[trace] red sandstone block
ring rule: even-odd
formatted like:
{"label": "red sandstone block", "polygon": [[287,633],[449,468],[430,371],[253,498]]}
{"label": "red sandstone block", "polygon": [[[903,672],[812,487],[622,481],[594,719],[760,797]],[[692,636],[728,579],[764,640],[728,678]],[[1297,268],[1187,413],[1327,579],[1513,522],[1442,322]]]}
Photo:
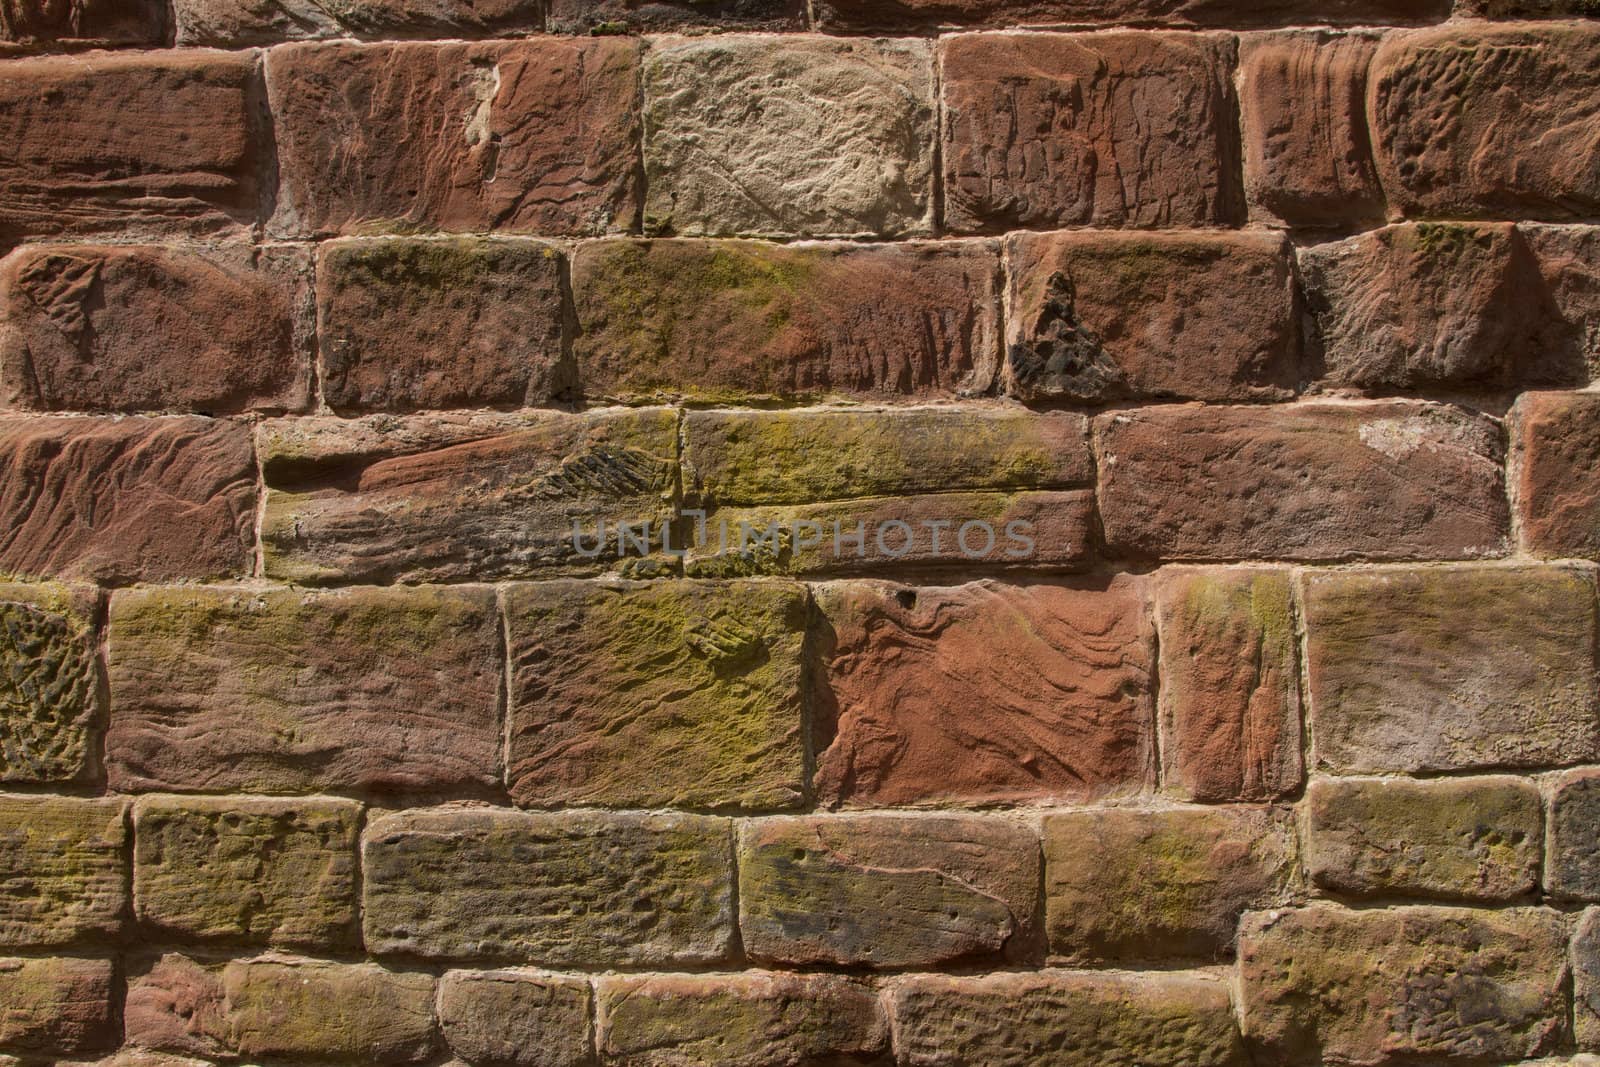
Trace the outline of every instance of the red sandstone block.
{"label": "red sandstone block", "polygon": [[1249,35],[1240,40],[1239,89],[1246,194],[1252,220],[1295,227],[1344,227],[1382,219],[1384,204],[1371,151],[1365,107],[1367,71],[1379,38],[1370,34],[1335,34],[1324,31],[1295,31]]}
{"label": "red sandstone block", "polygon": [[105,247],[44,245],[24,247],[0,263],[0,383],[7,404],[40,410],[125,411],[198,411],[212,414],[303,409],[310,397],[311,275],[309,256],[294,247],[232,245],[193,251],[153,246]]}
{"label": "red sandstone block", "polygon": [[105,233],[120,237],[235,230],[256,222],[263,154],[256,60],[252,55],[197,52],[26,59],[8,62],[0,90],[0,230],[0,246],[39,236]]}
{"label": "red sandstone block", "polygon": [[5,1004],[0,1016],[0,1051],[33,1058],[79,1054],[115,1047],[119,1037],[116,1024],[114,963],[109,960],[57,958],[0,959],[0,1003]]}
{"label": "red sandstone block", "polygon": [[162,0],[5,0],[0,6],[0,42],[18,42],[29,45],[118,46],[159,46],[166,40],[168,5]]}
{"label": "red sandstone block", "polygon": [[1080,226],[1170,228],[1232,224],[1242,220],[1243,202],[1237,180],[1236,123],[1232,84],[1233,39],[1225,35],[1126,33],[957,36],[943,45],[944,114],[941,128],[947,224],[954,232],[985,232],[1020,227]]}
{"label": "red sandstone block", "polygon": [[[1318,4],[1302,0],[818,0],[812,5],[819,26],[838,31],[920,32],[936,26],[1003,28],[1015,26],[1120,25],[1238,28],[1303,23],[1345,25],[1435,22],[1449,15],[1449,0],[1327,0]],[[1580,5],[1584,0],[1565,0]]]}
{"label": "red sandstone block", "polygon": [[588,1067],[592,1064],[591,989],[587,979],[519,970],[472,971],[452,970],[440,977],[437,1007],[441,1029],[449,1050],[466,1063],[491,1067]]}
{"label": "red sandstone block", "polygon": [[851,806],[1080,800],[1139,790],[1153,774],[1153,635],[1137,581],[1122,577],[1105,586],[977,583],[947,588],[913,588],[875,582],[840,582],[814,589],[821,616],[817,645],[819,668],[814,699],[817,795],[824,804]]}
{"label": "red sandstone block", "polygon": [[1524,551],[1546,558],[1579,557],[1600,559],[1600,393],[1528,393],[1520,397],[1510,415],[1512,495],[1516,505],[1518,539]]}
{"label": "red sandstone block", "polygon": [[275,117],[280,184],[273,226],[277,232],[308,235],[406,230],[507,231],[565,234],[630,229],[637,217],[638,43],[620,38],[471,43],[293,44],[269,53],[265,80]]}
{"label": "red sandstone block", "polygon": [[1551,25],[1458,24],[1389,36],[1374,57],[1369,78],[1368,105],[1380,178],[1394,209],[1410,217],[1565,218],[1600,214],[1600,61],[1600,24],[1574,22]]}
{"label": "red sandstone block", "polygon": [[452,38],[525,33],[540,29],[540,0],[281,0],[262,3],[237,0],[174,0],[178,45],[210,45],[229,47],[272,44],[282,41],[342,36]]}
{"label": "red sandstone block", "polygon": [[546,0],[546,29],[553,33],[646,33],[670,30],[711,29],[735,30],[796,31],[806,29],[806,4],[796,0],[631,0]]}
{"label": "red sandstone block", "polygon": [[1506,550],[1508,516],[1504,492],[1500,428],[1492,419],[1454,407],[1405,401],[1364,404],[1318,402],[1278,407],[1171,406],[1104,415],[1095,420],[1094,443],[1100,470],[1099,504],[1109,550],[1125,556],[1177,560],[1275,559],[1290,560],[1475,558],[1502,555]]}
{"label": "red sandstone block", "polygon": [[255,461],[247,427],[195,417],[126,419],[0,416],[0,569],[19,575],[68,577],[107,582],[155,581],[239,576],[250,571],[257,495]]}
{"label": "red sandstone block", "polygon": [[1213,400],[1284,399],[1292,395],[1298,379],[1298,329],[1290,248],[1282,236],[1273,234],[1063,233],[1015,236],[1008,243],[1007,389],[1026,401],[1059,400],[1099,404],[1122,398],[1173,397]]}

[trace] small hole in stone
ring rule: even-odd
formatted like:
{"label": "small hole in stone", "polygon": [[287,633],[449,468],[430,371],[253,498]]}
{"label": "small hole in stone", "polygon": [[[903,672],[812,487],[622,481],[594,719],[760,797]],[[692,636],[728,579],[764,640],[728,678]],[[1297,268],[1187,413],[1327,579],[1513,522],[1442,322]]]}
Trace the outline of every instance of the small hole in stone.
{"label": "small hole in stone", "polygon": [[908,590],[901,590],[895,594],[895,598],[900,607],[907,610],[913,609],[916,605],[917,595],[914,591]]}

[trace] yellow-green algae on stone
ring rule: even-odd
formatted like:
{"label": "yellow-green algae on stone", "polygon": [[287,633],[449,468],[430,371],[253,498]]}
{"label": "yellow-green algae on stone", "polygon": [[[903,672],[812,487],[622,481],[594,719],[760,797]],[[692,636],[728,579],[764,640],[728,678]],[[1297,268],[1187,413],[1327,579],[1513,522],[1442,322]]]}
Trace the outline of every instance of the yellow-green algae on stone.
{"label": "yellow-green algae on stone", "polygon": [[438,1010],[442,1034],[451,1052],[465,1063],[487,1067],[587,1067],[592,1061],[591,988],[585,977],[555,975],[537,971],[508,969],[483,971],[457,970],[447,971],[439,980]]}
{"label": "yellow-green algae on stone", "polygon": [[0,945],[12,948],[45,949],[75,944],[104,944],[121,931],[128,900],[126,800],[122,798],[83,798],[0,795]]}
{"label": "yellow-green algae on stone", "polygon": [[115,965],[111,959],[45,958],[0,958],[0,1052],[17,1054],[27,1060],[88,1053],[114,1046],[119,1041],[112,1006]]}
{"label": "yellow-green algae on stone", "polygon": [[69,782],[81,779],[90,771],[90,734],[101,725],[95,646],[94,620],[97,594],[88,587],[47,584],[0,583],[0,781],[36,784]]}

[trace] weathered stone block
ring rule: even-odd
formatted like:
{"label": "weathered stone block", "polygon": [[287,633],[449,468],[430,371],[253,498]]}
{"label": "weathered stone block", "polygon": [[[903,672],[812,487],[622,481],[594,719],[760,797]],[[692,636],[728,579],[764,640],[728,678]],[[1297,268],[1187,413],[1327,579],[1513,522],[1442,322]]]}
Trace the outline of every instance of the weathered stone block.
{"label": "weathered stone block", "polygon": [[806,29],[806,5],[794,0],[629,0],[546,0],[546,30],[555,33],[648,33],[684,29],[794,31]]}
{"label": "weathered stone block", "polygon": [[119,935],[128,901],[126,802],[120,798],[93,799],[10,795],[0,797],[0,944],[10,948],[44,949],[91,941],[102,943]]}
{"label": "weathered stone block", "polygon": [[134,894],[138,917],[143,923],[179,940],[223,941],[336,950],[354,947],[356,930],[357,856],[361,804],[336,798],[281,800],[250,797],[141,797],[134,809]]}
{"label": "weathered stone block", "polygon": [[1239,89],[1246,194],[1252,221],[1303,228],[1344,228],[1381,219],[1385,209],[1372,156],[1365,107],[1367,71],[1379,38],[1369,34],[1336,34],[1325,31],[1291,31],[1248,35],[1240,40]]}
{"label": "weathered stone block", "polygon": [[201,418],[101,419],[0,416],[0,520],[8,534],[0,543],[0,571],[21,576],[58,577],[114,583],[241,576],[251,569],[257,474],[248,428]]}
{"label": "weathered stone block", "polygon": [[405,953],[437,959],[479,958],[589,967],[711,963],[725,959],[733,933],[732,853],[728,820],[685,814],[533,814],[494,809],[437,809],[404,812],[370,820],[363,841],[363,917],[366,946],[375,953]]}
{"label": "weathered stone block", "polygon": [[1288,818],[1267,808],[1184,808],[1152,811],[1106,809],[1049,815],[1044,822],[1046,928],[1052,958],[1075,964],[1114,962],[1158,962],[1173,959],[1218,959],[1231,954],[1239,916],[1249,908],[1268,906],[1286,898],[1294,850]]}
{"label": "weathered stone block", "polygon": [[1160,658],[1159,714],[1162,733],[1162,780],[1165,790],[1186,799],[1208,802],[1271,800],[1296,791],[1302,780],[1298,646],[1289,573],[1279,569],[1234,569],[1200,570],[1182,568],[1164,573],[1156,587]]}
{"label": "weathered stone block", "polygon": [[434,1011],[435,979],[426,974],[386,970],[372,963],[344,964],[288,957],[210,962],[167,953],[130,978],[125,1011],[126,1038],[130,1045],[207,1058],[257,1057],[359,1063],[413,1063],[431,1058],[437,1039]]}
{"label": "weathered stone block", "polygon": [[[812,6],[818,26],[834,31],[925,32],[934,27],[1012,28],[1021,26],[1142,25],[1239,28],[1301,22],[1340,25],[1385,24],[1439,21],[1449,15],[1449,0],[1333,0],[1310,7],[1301,0],[1012,0],[819,0]],[[1584,0],[1543,0],[1547,2],[1580,3]]]}
{"label": "weathered stone block", "polygon": [[160,0],[10,0],[0,5],[0,42],[19,42],[29,45],[57,45],[113,47],[122,46],[160,47],[165,41],[168,16],[166,4]]}
{"label": "weathered stone block", "polygon": [[595,523],[648,525],[654,539],[672,517],[678,450],[678,415],[669,409],[583,414],[466,412],[398,418],[273,420],[261,426],[258,437],[268,496],[261,525],[266,576],[302,583],[489,580],[544,574],[595,573],[620,556],[616,537],[595,546]]}
{"label": "weathered stone block", "polygon": [[1379,175],[1393,208],[1411,217],[1563,218],[1595,215],[1600,207],[1600,66],[1594,58],[1600,45],[1600,26],[1574,22],[1557,25],[1456,24],[1389,36],[1373,58],[1367,98]]}
{"label": "weathered stone block", "polygon": [[598,983],[598,1049],[604,1062],[645,1067],[698,1067],[709,1062],[728,1067],[799,1067],[804,1064],[871,1061],[887,1049],[889,1033],[875,990],[857,980],[829,975],[748,971],[729,975],[655,975],[602,977]]}
{"label": "weathered stone block", "polygon": [[1097,583],[1008,585],[982,582],[947,588],[918,588],[863,581],[814,587],[821,618],[816,648],[819,666],[814,699],[817,794],[824,804],[858,806],[1088,799],[1141,789],[1153,775],[1153,636],[1137,581],[1122,578],[1105,587]]}
{"label": "weathered stone block", "polygon": [[575,384],[562,348],[564,306],[562,254],[557,247],[538,241],[470,238],[433,239],[346,239],[321,244],[318,255],[318,327],[324,401],[337,412],[393,411],[543,404],[572,394]]}
{"label": "weathered stone block", "polygon": [[1530,894],[1537,888],[1543,843],[1543,805],[1537,787],[1525,778],[1495,777],[1409,781],[1402,779],[1316,779],[1308,788],[1305,863],[1312,882],[1326,891],[1354,896],[1415,896],[1457,900],[1504,901]]}
{"label": "weathered stone block", "polygon": [[637,218],[638,42],[619,38],[472,43],[292,44],[269,52],[265,80],[273,111],[280,179],[273,230],[295,235],[427,230],[594,233],[631,228]]}
{"label": "weathered stone block", "polygon": [[1140,558],[1324,560],[1478,557],[1504,554],[1508,520],[1502,473],[1503,450],[1498,424],[1483,416],[1443,405],[1396,401],[1370,404],[1305,403],[1283,408],[1170,406],[1102,415],[1094,423],[1094,442],[1100,470],[1099,504],[1108,547],[1113,553]]}
{"label": "weathered stone block", "polygon": [[1517,512],[1518,539],[1523,550],[1541,557],[1585,557],[1600,560],[1600,451],[1600,393],[1528,393],[1519,397],[1510,415],[1511,489]]}
{"label": "weathered stone block", "polygon": [[1583,912],[1577,923],[1570,950],[1573,970],[1573,1036],[1579,1048],[1589,1050],[1600,1049],[1600,909],[1590,908]]}
{"label": "weathered stone block", "polygon": [[896,968],[985,959],[1020,960],[1037,956],[1035,917],[1039,876],[1039,845],[1033,829],[1003,819],[977,816],[862,815],[782,817],[746,822],[740,828],[738,848],[740,930],[745,950],[756,961]]}
{"label": "weathered stone block", "polygon": [[1238,188],[1234,98],[1230,79],[1234,48],[1231,36],[1136,33],[1093,35],[1001,34],[960,36],[943,43],[941,137],[947,224],[955,233],[1086,225],[1150,229],[1235,224],[1243,219],[1242,191]]}
{"label": "weathered stone block", "polygon": [[120,591],[112,598],[108,657],[112,708],[106,747],[109,779],[117,790],[308,792],[327,790],[483,790],[499,788],[501,653],[498,613],[492,589],[361,588],[321,593],[294,589],[173,588]]}
{"label": "weathered stone block", "polygon": [[5,59],[7,76],[0,85],[0,142],[8,146],[0,165],[0,248],[42,236],[114,233],[120,238],[241,231],[257,219],[263,135],[256,105],[256,59],[248,54],[154,52],[143,54]]}
{"label": "weathered stone block", "polygon": [[1561,915],[1541,909],[1475,910],[1418,906],[1355,911],[1320,905],[1302,909],[1247,914],[1240,931],[1241,1021],[1244,1035],[1270,1062],[1284,1064],[1512,1061],[1558,1048],[1566,1035],[1566,923]]}
{"label": "weathered stone block", "polygon": [[119,1040],[114,1006],[114,964],[108,960],[56,958],[0,959],[0,1003],[5,1004],[0,1016],[0,1050],[31,1058],[79,1054],[114,1047]]}
{"label": "weathered stone block", "polygon": [[0,330],[0,393],[9,406],[42,410],[105,411],[196,411],[214,414],[303,409],[310,400],[311,276],[309,259],[296,248],[226,245],[195,252],[153,246],[105,247],[48,245],[23,248],[0,263],[0,303],[6,319]]}
{"label": "weathered stone block", "polygon": [[92,732],[102,728],[104,711],[99,686],[100,672],[96,661],[98,594],[90,588],[47,584],[0,583],[0,782],[36,784],[82,781],[93,772]]}
{"label": "weathered stone block", "polygon": [[1532,250],[1512,224],[1421,223],[1395,226],[1300,250],[1300,264],[1315,330],[1315,354],[1324,383],[1379,391],[1504,388],[1537,383],[1577,383],[1586,379],[1582,356],[1543,281]]}
{"label": "weathered stone block", "polygon": [[526,33],[540,28],[540,0],[331,0],[174,0],[178,44],[229,47],[273,44],[282,41],[333,37],[348,34],[366,37],[432,37],[449,38]]}
{"label": "weathered stone block", "polygon": [[1280,234],[1062,233],[1013,236],[1008,243],[1010,318],[1006,337],[1008,391],[1026,401],[1060,400],[1097,404],[1124,398],[1174,397],[1213,400],[1285,399],[1298,383],[1296,302],[1290,248]]}
{"label": "weathered stone block", "polygon": [[1557,319],[1550,324],[1551,341],[1564,359],[1585,370],[1590,381],[1600,378],[1600,226],[1532,223],[1518,223],[1517,233],[1530,249],[1537,264],[1542,288],[1538,295],[1542,312],[1547,300]]}
{"label": "weathered stone block", "polygon": [[474,1067],[584,1067],[591,1063],[591,991],[587,980],[512,970],[480,972],[447,971],[439,981],[438,1012],[443,1035],[452,1053]]}
{"label": "weathered stone block", "polygon": [[1600,743],[1594,660],[1596,613],[1593,574],[1576,568],[1527,566],[1455,566],[1412,570],[1397,568],[1307,573],[1303,587],[1312,760],[1316,767],[1339,773],[1413,772],[1561,765],[1593,758]]}
{"label": "weathered stone block", "polygon": [[574,346],[584,390],[592,398],[680,397],[699,401],[846,396],[880,400],[947,397],[987,393],[995,382],[999,339],[998,254],[989,242],[776,245],[753,241],[615,240],[582,244],[573,257],[572,280],[579,329]]}
{"label": "weathered stone block", "polygon": [[888,1001],[901,1062],[916,1067],[978,1062],[990,1067],[1105,1067],[1112,1064],[1137,1064],[1141,1067],[1239,1067],[1250,1062],[1239,1038],[1225,981],[1201,971],[1155,974],[1045,971],[974,976],[914,975],[890,981]]}
{"label": "weathered stone block", "polygon": [[806,772],[802,725],[802,648],[810,601],[803,587],[786,583],[649,582],[618,585],[570,581],[512,587],[505,600],[511,670],[507,778],[513,800],[531,806],[577,805],[756,809],[793,806],[804,796]]}
{"label": "weathered stone block", "polygon": [[1570,900],[1600,900],[1600,772],[1589,770],[1572,771],[1557,779],[1551,792],[1547,841],[1545,890],[1554,897]]}
{"label": "weathered stone block", "polygon": [[932,51],[924,41],[721,36],[656,43],[644,60],[646,231],[663,234],[714,235],[904,236],[929,233],[932,227],[935,120]]}

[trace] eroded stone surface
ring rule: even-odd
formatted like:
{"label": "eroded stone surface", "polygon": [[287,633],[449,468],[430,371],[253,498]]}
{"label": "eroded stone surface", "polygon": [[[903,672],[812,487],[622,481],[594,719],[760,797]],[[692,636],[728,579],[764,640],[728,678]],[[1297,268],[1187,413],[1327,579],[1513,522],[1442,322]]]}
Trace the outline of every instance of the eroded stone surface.
{"label": "eroded stone surface", "polygon": [[1595,215],[1600,209],[1600,54],[1600,25],[1574,22],[1547,26],[1464,23],[1389,36],[1373,58],[1367,95],[1379,176],[1393,206],[1409,217],[1563,218]]}
{"label": "eroded stone surface", "polygon": [[1564,765],[1592,758],[1600,741],[1593,652],[1596,622],[1593,574],[1573,567],[1454,566],[1412,570],[1400,568],[1306,573],[1303,588],[1312,761],[1319,768],[1342,773],[1420,772],[1478,768]]}
{"label": "eroded stone surface", "polygon": [[270,51],[266,64],[266,87],[273,105],[280,179],[274,230],[294,235],[423,230],[595,233],[631,228],[637,216],[636,164],[638,43],[622,38],[553,39],[475,43],[294,44]]}
{"label": "eroded stone surface", "polygon": [[1306,1065],[1327,1062],[1374,1064],[1411,1060],[1513,1061],[1557,1048],[1566,1034],[1566,923],[1561,915],[1541,909],[1474,910],[1417,906],[1355,911],[1320,904],[1304,909],[1247,914],[1240,930],[1241,1014],[1243,1033],[1276,1063]]}
{"label": "eroded stone surface", "polygon": [[482,587],[355,589],[319,593],[297,589],[175,588],[122,591],[112,597],[108,659],[113,712],[106,742],[108,776],[116,790],[304,792],[362,789],[479,791],[498,787],[501,743],[499,724],[501,641],[494,592]]}
{"label": "eroded stone surface", "polygon": [[529,806],[586,805],[643,808],[789,807],[803,799],[806,775],[802,727],[802,650],[809,600],[803,587],[786,583],[659,582],[616,584],[568,581],[517,586],[507,594],[506,610],[511,669],[507,774],[513,800]]}
{"label": "eroded stone surface", "polygon": [[875,992],[863,982],[836,976],[749,971],[731,975],[604,976],[598,983],[598,1049],[605,1062],[640,1067],[692,1067],[711,1062],[728,1067],[799,1067],[806,1064],[869,1060],[888,1046],[888,1029]]}
{"label": "eroded stone surface", "polygon": [[353,801],[328,798],[281,800],[247,797],[144,797],[134,807],[134,872],[137,914],[142,922],[180,940],[225,941],[292,946],[325,951],[353,948],[356,929],[357,847],[361,806]]}
{"label": "eroded stone surface", "polygon": [[0,959],[0,1000],[6,1007],[0,1015],[0,1050],[29,1057],[79,1054],[115,1046],[119,1039],[113,1006],[114,964],[109,960],[56,958],[32,959]]}
{"label": "eroded stone surface", "polygon": [[1157,974],[1046,971],[975,976],[916,975],[892,981],[887,995],[902,1062],[919,1067],[957,1063],[981,1063],[995,1067],[1097,1067],[1117,1063],[1136,1063],[1144,1067],[1239,1067],[1250,1062],[1237,1032],[1226,984],[1217,976],[1194,971]]}
{"label": "eroded stone surface", "polygon": [[[1580,770],[1571,772],[1556,780],[1551,791],[1549,815],[1545,883],[1546,890],[1559,899],[1600,900],[1600,772]],[[1595,1036],[1600,1040],[1600,1029]]]}
{"label": "eroded stone surface", "polygon": [[1600,560],[1600,483],[1595,480],[1600,468],[1600,393],[1528,393],[1520,396],[1510,416],[1512,494],[1517,508],[1519,542],[1526,551],[1541,557],[1584,557]]}
{"label": "eroded stone surface", "polygon": [[638,0],[546,0],[546,30],[556,33],[660,32],[664,30],[745,29],[750,30],[793,31],[806,29],[806,6],[795,0]]}
{"label": "eroded stone surface", "polygon": [[1181,234],[1063,233],[1012,237],[1008,248],[1009,318],[1006,341],[1008,391],[1028,402],[1055,400],[1097,404],[1125,398],[1175,397],[1211,400],[1285,399],[1298,383],[1296,303],[1289,248],[1281,234]]}
{"label": "eroded stone surface", "polygon": [[363,916],[365,943],[371,952],[412,954],[437,959],[501,959],[586,968],[710,963],[724,959],[733,933],[732,860],[728,820],[685,814],[533,814],[494,809],[439,809],[404,812],[370,820],[363,841]]}
{"label": "eroded stone surface", "polygon": [[474,1067],[583,1067],[591,1062],[591,992],[587,980],[511,970],[491,971],[448,971],[440,978],[438,1008],[442,1033],[452,1053]]}
{"label": "eroded stone surface", "polygon": [[1517,224],[1517,233],[1528,245],[1538,266],[1543,289],[1540,297],[1550,302],[1540,310],[1552,306],[1557,319],[1551,325],[1565,354],[1576,353],[1575,362],[1587,370],[1589,381],[1600,377],[1600,226],[1528,223]]}
{"label": "eroded stone surface", "polygon": [[[1309,7],[1300,0],[1078,0],[817,0],[813,9],[819,25],[834,31],[925,32],[932,27],[1010,28],[1019,26],[1144,25],[1238,28],[1306,22],[1334,24],[1386,24],[1439,21],[1450,12],[1449,0],[1334,0]],[[1526,0],[1530,3],[1582,4],[1585,0]]]}
{"label": "eroded stone surface", "polygon": [[39,784],[81,781],[92,772],[91,734],[102,727],[103,712],[96,659],[95,621],[98,595],[90,588],[52,584],[0,583],[0,782]]}
{"label": "eroded stone surface", "polygon": [[165,41],[168,18],[167,4],[160,0],[12,0],[0,6],[0,42],[19,42],[27,45],[116,46],[160,47]]}
{"label": "eroded stone surface", "polygon": [[9,795],[0,797],[0,944],[10,948],[47,949],[79,942],[105,942],[120,933],[123,915],[128,903],[126,849],[128,838],[125,800]]}
{"label": "eroded stone surface", "polygon": [[1153,774],[1153,634],[1137,582],[1124,578],[1111,583],[1009,585],[983,582],[945,588],[916,588],[876,582],[841,582],[813,587],[821,617],[816,647],[819,666],[814,699],[817,795],[825,804],[855,806],[1089,799],[1142,788]]}
{"label": "eroded stone surface", "polygon": [[194,411],[215,414],[302,409],[310,401],[310,263],[304,253],[289,247],[226,245],[198,252],[152,246],[114,247],[47,245],[24,248],[0,263],[0,302],[6,317],[0,332],[0,392],[10,406],[40,410],[105,411]]}
{"label": "eroded stone surface", "polygon": [[570,396],[576,387],[562,350],[563,314],[562,254],[555,246],[534,240],[437,239],[353,239],[323,243],[318,250],[318,329],[323,399],[336,411],[349,412],[535,405]]}
{"label": "eroded stone surface", "polygon": [[1589,1050],[1600,1049],[1600,909],[1590,908],[1585,911],[1577,921],[1571,948],[1573,971],[1573,1036],[1579,1048]]}
{"label": "eroded stone surface", "polygon": [[664,408],[584,414],[471,412],[355,420],[316,418],[269,421],[258,431],[268,497],[261,526],[267,576],[301,582],[472,581],[545,574],[594,573],[619,556],[616,536],[596,548],[597,522],[649,524],[654,537],[672,516],[677,456],[678,413]]}
{"label": "eroded stone surface", "polygon": [[1035,831],[1017,823],[985,817],[860,815],[771,818],[742,824],[739,835],[739,890],[740,930],[745,950],[753,959],[769,962],[887,967],[922,967],[967,960],[1028,958],[1037,953],[1035,915],[1039,874],[1039,847]]}
{"label": "eroded stone surface", "polygon": [[1095,420],[1094,435],[1100,474],[1099,501],[1107,542],[1114,553],[1147,558],[1319,560],[1478,557],[1504,554],[1508,521],[1501,468],[1503,453],[1499,427],[1488,418],[1452,407],[1410,401],[1361,405],[1310,403],[1284,407],[1164,407],[1104,415]]}
{"label": "eroded stone surface", "polygon": [[1022,227],[1041,228],[1082,225],[1165,229],[1237,223],[1243,215],[1242,191],[1237,187],[1231,36],[1113,33],[1093,36],[1021,35],[973,35],[954,38],[944,45],[942,145],[947,224],[956,232],[990,232]]}
{"label": "eroded stone surface", "polygon": [[538,30],[541,21],[539,0],[296,0],[174,0],[178,44],[229,47],[272,44],[284,41],[351,35],[376,37],[462,37],[515,34]]}
{"label": "eroded stone surface", "polygon": [[921,41],[732,36],[657,43],[644,60],[645,118],[646,231],[665,234],[848,235],[901,236],[929,233],[933,214],[934,90],[931,48]]}
{"label": "eroded stone surface", "polygon": [[2,417],[0,427],[0,569],[20,576],[59,577],[116,583],[239,576],[249,571],[256,501],[255,461],[247,427],[199,418],[127,419],[123,420],[44,417]]}
{"label": "eroded stone surface", "polygon": [[591,398],[679,397],[703,401],[772,397],[818,398],[834,394],[881,400],[948,397],[986,393],[995,382],[999,337],[998,252],[990,242],[783,246],[752,241],[618,240],[585,244],[575,253],[572,280],[579,330],[574,347],[585,392]]}
{"label": "eroded stone surface", "polygon": [[1314,884],[1328,891],[1355,896],[1407,896],[1490,901],[1508,900],[1531,893],[1537,886],[1543,846],[1543,804],[1536,785],[1523,779],[1502,776],[1428,781],[1396,779],[1315,779],[1307,790],[1306,868]]}

